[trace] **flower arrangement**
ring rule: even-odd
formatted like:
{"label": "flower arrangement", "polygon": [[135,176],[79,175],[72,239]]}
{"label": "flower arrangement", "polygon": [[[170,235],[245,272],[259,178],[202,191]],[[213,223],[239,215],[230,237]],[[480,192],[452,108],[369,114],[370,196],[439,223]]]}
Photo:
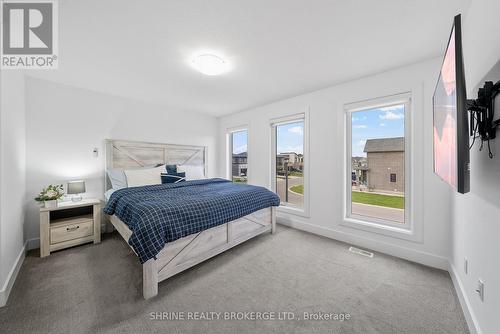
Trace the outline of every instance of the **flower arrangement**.
{"label": "flower arrangement", "polygon": [[57,200],[63,196],[64,194],[63,187],[62,183],[61,185],[50,185],[46,188],[43,189],[40,193],[35,199],[37,201],[41,202],[48,201]]}

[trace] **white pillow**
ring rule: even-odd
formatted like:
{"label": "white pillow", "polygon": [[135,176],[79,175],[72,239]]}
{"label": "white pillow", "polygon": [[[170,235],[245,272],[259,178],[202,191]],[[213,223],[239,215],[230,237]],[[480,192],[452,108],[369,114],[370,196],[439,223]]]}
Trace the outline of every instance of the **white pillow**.
{"label": "white pillow", "polygon": [[156,168],[142,169],[128,170],[124,170],[127,180],[128,187],[142,186],[149,185],[161,184],[161,173],[166,171],[165,166],[166,165],[162,165]]}
{"label": "white pillow", "polygon": [[187,181],[191,180],[204,179],[206,178],[204,172],[204,166],[188,165],[181,165],[177,167],[177,171],[180,172],[185,172],[186,174],[186,179]]}
{"label": "white pillow", "polygon": [[107,169],[107,174],[110,180],[113,189],[119,189],[126,188],[127,186],[127,180],[123,170],[122,169],[114,168],[109,168],[111,169]]}

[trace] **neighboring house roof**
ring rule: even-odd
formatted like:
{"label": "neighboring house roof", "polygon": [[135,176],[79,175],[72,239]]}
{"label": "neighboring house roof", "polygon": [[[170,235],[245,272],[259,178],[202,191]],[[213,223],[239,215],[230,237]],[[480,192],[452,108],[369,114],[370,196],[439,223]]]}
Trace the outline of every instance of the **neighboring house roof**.
{"label": "neighboring house roof", "polygon": [[352,157],[351,163],[353,171],[354,170],[368,170],[368,162],[367,157]]}
{"label": "neighboring house roof", "polygon": [[233,157],[247,157],[247,152],[240,152],[242,153],[233,154]]}
{"label": "neighboring house roof", "polygon": [[371,139],[367,140],[364,148],[364,152],[368,153],[377,152],[404,152],[404,137],[397,137],[395,138]]}

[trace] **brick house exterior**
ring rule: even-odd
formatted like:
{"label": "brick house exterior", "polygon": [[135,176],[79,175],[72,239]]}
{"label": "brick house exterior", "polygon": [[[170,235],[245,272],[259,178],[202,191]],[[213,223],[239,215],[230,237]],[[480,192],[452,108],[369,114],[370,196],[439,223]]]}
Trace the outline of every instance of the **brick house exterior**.
{"label": "brick house exterior", "polygon": [[232,157],[232,176],[234,177],[238,177],[247,176],[247,172],[248,164],[247,160],[248,156],[247,152],[241,152],[243,153],[233,154]]}
{"label": "brick house exterior", "polygon": [[369,188],[375,191],[387,191],[404,193],[405,168],[404,163],[405,159],[404,154],[404,137],[398,137],[396,138],[372,139],[366,141],[364,150],[367,154],[368,167],[367,174],[367,183]]}
{"label": "brick house exterior", "polygon": [[361,185],[366,186],[367,184],[367,178],[368,162],[366,157],[352,157],[351,162],[352,173],[351,178],[352,185]]}
{"label": "brick house exterior", "polygon": [[298,170],[302,171],[303,169],[303,154],[298,154],[294,152],[285,152],[278,154],[276,157],[276,165],[278,170],[284,170],[285,168],[285,162],[287,165],[289,170]]}

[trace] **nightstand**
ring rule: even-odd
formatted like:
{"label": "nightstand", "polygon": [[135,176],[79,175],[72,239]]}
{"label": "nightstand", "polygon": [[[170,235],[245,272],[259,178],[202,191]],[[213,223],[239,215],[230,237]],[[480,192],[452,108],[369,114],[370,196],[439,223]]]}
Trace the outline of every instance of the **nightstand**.
{"label": "nightstand", "polygon": [[48,256],[51,252],[78,245],[90,242],[100,243],[101,239],[101,201],[97,199],[84,199],[78,202],[67,201],[59,203],[57,208],[40,208],[40,257]]}

